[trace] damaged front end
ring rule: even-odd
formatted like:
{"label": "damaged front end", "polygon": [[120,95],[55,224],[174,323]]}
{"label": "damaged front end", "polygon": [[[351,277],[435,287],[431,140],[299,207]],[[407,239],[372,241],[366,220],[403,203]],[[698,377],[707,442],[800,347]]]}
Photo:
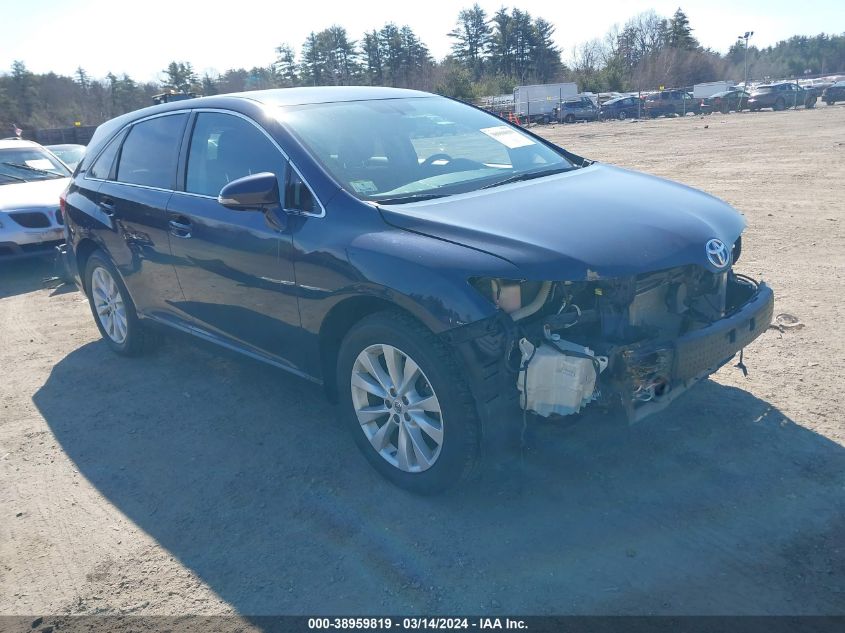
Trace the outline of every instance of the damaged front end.
{"label": "damaged front end", "polygon": [[593,402],[621,405],[631,423],[659,410],[704,377],[710,375],[766,330],[772,318],[773,293],[767,285],[727,270],[712,272],[694,264],[620,279],[593,279],[586,281],[529,282],[474,278],[473,285],[501,309],[497,324],[472,341],[477,350],[489,357],[497,347],[511,389],[516,386],[521,407],[544,417],[575,414]]}

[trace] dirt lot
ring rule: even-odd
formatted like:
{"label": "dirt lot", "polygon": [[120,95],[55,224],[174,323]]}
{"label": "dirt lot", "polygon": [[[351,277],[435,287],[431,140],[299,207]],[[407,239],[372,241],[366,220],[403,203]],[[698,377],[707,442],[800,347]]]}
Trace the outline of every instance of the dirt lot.
{"label": "dirt lot", "polygon": [[523,468],[490,475],[471,487],[437,498],[415,498],[385,484],[358,454],[316,387],[270,368],[224,354],[174,335],[151,355],[135,360],[116,357],[101,343],[86,304],[79,292],[40,288],[49,268],[32,263],[0,264],[0,614],[95,613],[335,613],[774,614],[845,613],[845,318],[845,250],[842,184],[845,180],[845,106],[823,107],[810,111],[565,126],[544,129],[549,137],[579,154],[679,180],[722,197],[746,213],[749,223],[739,270],[771,282],[777,294],[776,312],[796,315],[805,327],[781,333],[772,329],[747,350],[748,379],[729,366],[662,413],[631,428],[611,417],[595,417],[565,429],[537,428]]}

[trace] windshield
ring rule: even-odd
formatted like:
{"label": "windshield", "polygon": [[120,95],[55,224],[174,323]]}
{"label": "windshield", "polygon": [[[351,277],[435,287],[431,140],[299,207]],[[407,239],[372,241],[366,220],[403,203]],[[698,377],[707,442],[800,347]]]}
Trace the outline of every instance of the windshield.
{"label": "windshield", "polygon": [[351,193],[360,199],[396,203],[461,193],[523,178],[533,178],[573,168],[573,164],[559,153],[498,118],[458,102],[439,97],[411,98],[317,104],[284,108],[279,117],[302,141],[333,176]]}
{"label": "windshield", "polygon": [[0,184],[9,184],[15,182],[23,182],[68,177],[70,173],[66,166],[56,159],[53,155],[39,147],[28,146],[4,149],[0,149]]}
{"label": "windshield", "polygon": [[66,164],[70,169],[74,169],[84,156],[86,147],[82,146],[69,145],[67,146],[49,146],[48,148]]}

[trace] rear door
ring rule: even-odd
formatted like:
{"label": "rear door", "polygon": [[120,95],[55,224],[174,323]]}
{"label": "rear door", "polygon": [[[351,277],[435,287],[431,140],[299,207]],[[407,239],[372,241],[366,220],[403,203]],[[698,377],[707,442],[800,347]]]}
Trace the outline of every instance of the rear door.
{"label": "rear door", "polygon": [[221,189],[229,182],[250,174],[269,172],[278,175],[280,192],[285,190],[287,159],[258,123],[236,113],[224,111],[197,111],[192,120],[179,187],[168,203],[167,218],[172,252],[184,298],[179,304],[180,310],[192,316],[198,334],[273,357],[295,367],[291,350],[300,327],[294,272],[290,227],[280,230],[269,223],[265,214],[257,210],[233,210],[220,204],[217,199]]}
{"label": "rear door", "polygon": [[174,305],[182,297],[170,253],[167,225],[166,208],[174,187],[181,140],[188,117],[187,112],[163,114],[137,122],[107,148],[92,168],[92,175],[102,177],[103,181],[96,193],[96,202],[101,221],[112,229],[99,231],[99,235],[120,272],[139,312],[165,320],[184,320]]}

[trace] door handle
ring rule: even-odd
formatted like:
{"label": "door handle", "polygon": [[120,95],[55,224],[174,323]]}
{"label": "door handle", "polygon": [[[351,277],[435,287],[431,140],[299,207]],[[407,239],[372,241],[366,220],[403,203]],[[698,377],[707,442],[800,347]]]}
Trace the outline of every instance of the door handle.
{"label": "door handle", "polygon": [[178,219],[173,219],[169,220],[170,234],[177,238],[184,239],[191,238],[191,222],[186,218],[179,216]]}
{"label": "door handle", "polygon": [[115,210],[114,201],[108,198],[104,198],[99,204],[100,209],[109,217],[113,217]]}

